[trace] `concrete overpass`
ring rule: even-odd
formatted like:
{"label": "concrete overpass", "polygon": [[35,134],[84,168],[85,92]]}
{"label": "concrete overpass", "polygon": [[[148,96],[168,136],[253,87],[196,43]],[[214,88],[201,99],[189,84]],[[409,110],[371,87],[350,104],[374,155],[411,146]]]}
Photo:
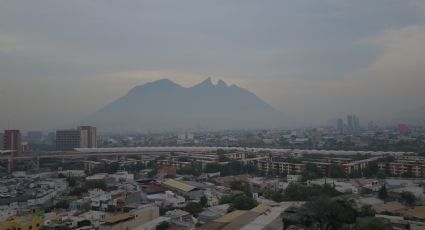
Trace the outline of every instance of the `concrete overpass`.
{"label": "concrete overpass", "polygon": [[174,146],[168,147],[125,147],[103,148],[76,148],[75,151],[61,152],[43,152],[28,154],[13,155],[13,151],[4,151],[0,152],[0,160],[8,160],[8,171],[11,172],[13,162],[17,160],[35,160],[38,167],[40,159],[79,159],[77,158],[85,159],[89,157],[112,156],[121,157],[119,156],[156,155],[163,153],[178,152],[211,152],[216,151],[219,149],[228,150],[245,151],[254,153],[263,152],[269,152],[273,154],[279,154],[283,155],[290,154],[312,154],[327,155],[331,154],[338,155],[347,155],[366,154],[378,156],[381,155],[401,155],[413,152],[394,152],[372,151],[352,151],[330,150],[315,150],[293,149],[263,148],[230,147],[204,147],[192,146],[188,147]]}

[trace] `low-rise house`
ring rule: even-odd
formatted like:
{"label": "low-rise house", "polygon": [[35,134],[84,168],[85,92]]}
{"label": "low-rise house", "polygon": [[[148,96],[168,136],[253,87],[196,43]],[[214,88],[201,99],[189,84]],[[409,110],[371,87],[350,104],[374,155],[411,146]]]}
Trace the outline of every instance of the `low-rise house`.
{"label": "low-rise house", "polygon": [[290,183],[295,182],[299,182],[301,178],[301,175],[287,175],[287,182]]}
{"label": "low-rise house", "polygon": [[162,183],[163,186],[171,190],[184,197],[186,197],[193,200],[196,200],[203,196],[203,189],[206,187],[200,187],[199,185],[200,183],[197,184],[192,182],[182,181],[172,179],[168,179]]}
{"label": "low-rise house", "polygon": [[221,194],[214,191],[210,188],[209,188],[204,191],[204,195],[207,199],[207,205],[210,206],[215,206],[219,204],[219,197],[223,196]]}
{"label": "low-rise house", "polygon": [[333,186],[336,190],[342,193],[346,193],[359,194],[359,187],[355,184],[349,182],[351,181],[344,181],[339,179],[325,178],[321,178],[323,179],[319,179],[308,181],[309,184],[323,185],[326,184]]}
{"label": "low-rise house", "polygon": [[93,189],[88,192],[88,195],[85,199],[89,201],[90,203],[91,208],[94,210],[104,210],[102,211],[108,210],[108,205],[110,205],[113,201],[112,196],[111,194],[100,189]]}
{"label": "low-rise house", "polygon": [[87,207],[87,203],[82,199],[77,199],[79,200],[74,200],[69,202],[69,209],[74,210],[81,210]]}
{"label": "low-rise house", "polygon": [[177,209],[170,211],[166,212],[166,214],[165,216],[170,218],[170,222],[179,227],[179,229],[192,229],[197,221],[191,214],[185,211],[178,209]]}
{"label": "low-rise house", "polygon": [[169,222],[171,218],[167,217],[160,216],[148,222],[138,226],[132,230],[156,230],[158,225],[159,225],[164,222]]}
{"label": "low-rise house", "polygon": [[59,171],[58,174],[61,175],[61,174],[66,177],[86,177],[85,171],[83,170],[62,170],[64,171]]}
{"label": "low-rise house", "polygon": [[142,206],[137,209],[131,211],[127,213],[123,213],[115,215],[108,217],[104,220],[104,223],[99,226],[99,230],[116,230],[133,229],[150,221],[158,217],[159,217],[159,208],[155,206],[151,205],[145,205],[147,206]]}
{"label": "low-rise house", "polygon": [[283,202],[273,206],[269,206],[261,204],[254,208],[246,211],[238,210],[231,212],[219,218],[209,222],[203,225],[198,229],[203,230],[225,230],[242,229],[246,230],[277,229],[283,229],[283,223],[281,217],[281,213],[288,208],[292,206],[298,206],[302,204],[299,202]]}
{"label": "low-rise house", "polygon": [[164,178],[175,177],[177,171],[175,167],[164,167],[160,169],[159,169],[158,173],[158,177],[163,179]]}
{"label": "low-rise house", "polygon": [[89,220],[92,226],[96,227],[96,228],[108,218],[111,214],[106,212],[100,211],[91,210],[86,212],[85,212],[78,215],[78,217],[83,218],[81,219]]}
{"label": "low-rise house", "polygon": [[19,216],[15,216],[11,217],[4,221],[0,221],[0,230],[10,230],[14,229],[21,230],[40,230],[43,225],[43,218],[39,216],[29,214],[31,215]]}
{"label": "low-rise house", "polygon": [[86,177],[86,181],[92,181],[105,180],[105,178],[109,175],[106,173],[99,173],[95,174],[91,176]]}
{"label": "low-rise house", "polygon": [[[364,191],[367,191],[378,192],[381,187],[382,187],[382,183],[378,180],[374,179],[362,178],[360,179],[356,179],[351,182],[354,184],[355,184]],[[359,192],[363,192],[361,191],[359,190]]]}
{"label": "low-rise house", "polygon": [[124,171],[120,171],[113,174],[108,174],[107,177],[112,178],[117,182],[124,181],[134,181],[134,174],[129,174],[128,172]]}
{"label": "low-rise house", "polygon": [[198,217],[199,222],[202,224],[212,221],[219,218],[220,217],[226,215],[228,210],[230,206],[229,204],[224,204],[220,205],[214,206],[208,208],[199,214]]}
{"label": "low-rise house", "polygon": [[168,208],[180,208],[184,207],[186,203],[186,199],[182,196],[178,195],[171,191],[165,191],[167,192],[163,193],[147,195],[147,199],[151,202],[153,202],[157,205],[161,207]]}
{"label": "low-rise house", "polygon": [[18,208],[10,205],[4,205],[0,206],[0,221],[3,221],[9,218],[10,217],[14,216],[18,214]]}

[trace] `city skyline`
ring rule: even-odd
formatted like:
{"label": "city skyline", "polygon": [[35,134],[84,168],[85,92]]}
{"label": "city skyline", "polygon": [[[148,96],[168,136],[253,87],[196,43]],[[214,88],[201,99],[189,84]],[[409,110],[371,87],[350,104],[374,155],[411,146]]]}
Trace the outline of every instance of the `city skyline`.
{"label": "city skyline", "polygon": [[422,1],[403,1],[336,1],[324,1],[313,3],[305,1],[271,1],[266,4],[257,2],[229,2],[201,3],[197,1],[173,2],[169,1],[141,2],[122,1],[118,3],[77,1],[61,3],[54,1],[27,2],[23,5],[13,1],[5,2],[0,10],[0,18],[2,29],[0,33],[0,107],[0,127],[4,129],[8,127],[37,130],[46,127],[53,129],[68,126],[123,95],[133,87],[165,77],[187,87],[208,77],[225,80],[228,84],[236,84],[253,92],[277,109],[312,125],[322,124],[328,119],[354,113],[367,121],[372,120],[378,122],[399,120],[408,123],[422,117],[424,108],[422,87],[425,83],[424,73],[425,5]]}

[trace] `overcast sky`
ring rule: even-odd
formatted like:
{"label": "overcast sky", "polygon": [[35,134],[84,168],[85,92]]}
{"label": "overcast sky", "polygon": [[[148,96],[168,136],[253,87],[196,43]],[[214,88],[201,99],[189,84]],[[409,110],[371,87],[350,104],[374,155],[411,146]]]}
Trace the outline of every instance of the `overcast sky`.
{"label": "overcast sky", "polygon": [[279,110],[306,123],[323,124],[328,120],[351,113],[358,114],[363,122],[371,120],[380,121],[393,119],[399,113],[425,107],[425,0],[277,0],[261,1],[241,0],[237,1],[221,0],[209,1],[197,0],[141,1],[75,0],[69,1],[47,0],[0,0],[0,129],[8,127],[26,129],[53,129],[81,119],[124,94],[134,86],[158,79],[167,78],[185,86],[190,86],[209,77],[243,87],[253,92]]}

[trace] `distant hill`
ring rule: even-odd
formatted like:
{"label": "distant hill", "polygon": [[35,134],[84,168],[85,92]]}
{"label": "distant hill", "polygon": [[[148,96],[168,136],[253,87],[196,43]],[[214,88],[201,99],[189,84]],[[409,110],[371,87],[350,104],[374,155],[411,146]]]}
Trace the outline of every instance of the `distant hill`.
{"label": "distant hill", "polygon": [[234,85],[229,86],[221,80],[215,85],[208,79],[190,88],[183,87],[167,79],[163,79],[138,86],[129,91],[127,95],[102,108],[87,118],[86,122],[97,126],[101,129],[107,131],[162,131],[196,129],[218,130],[229,129],[249,129],[283,127],[288,124],[285,116],[281,113],[249,91]]}

